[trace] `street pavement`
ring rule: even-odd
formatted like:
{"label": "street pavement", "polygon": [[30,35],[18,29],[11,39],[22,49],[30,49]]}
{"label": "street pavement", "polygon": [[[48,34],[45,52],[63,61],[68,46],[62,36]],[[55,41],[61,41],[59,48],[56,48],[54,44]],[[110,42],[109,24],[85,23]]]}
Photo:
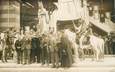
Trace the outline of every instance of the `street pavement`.
{"label": "street pavement", "polygon": [[100,62],[94,61],[91,60],[93,59],[87,58],[83,61],[79,61],[76,63],[74,63],[72,67],[68,68],[53,68],[46,66],[48,65],[43,66],[40,64],[36,64],[36,63],[28,65],[17,64],[12,61],[8,60],[10,61],[8,63],[4,63],[0,62],[0,72],[115,72],[115,57],[111,57],[113,56],[109,57],[105,57],[104,61],[98,61]]}

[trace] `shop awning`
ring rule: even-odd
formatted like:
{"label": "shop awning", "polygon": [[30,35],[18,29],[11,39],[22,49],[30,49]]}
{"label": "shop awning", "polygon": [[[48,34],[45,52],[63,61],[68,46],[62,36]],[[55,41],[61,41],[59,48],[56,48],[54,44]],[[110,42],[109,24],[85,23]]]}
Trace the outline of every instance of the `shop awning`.
{"label": "shop awning", "polygon": [[95,18],[90,18],[90,23],[94,25],[104,31],[108,33],[115,32],[115,27],[114,29],[115,25],[115,24],[112,25],[104,23],[100,23],[99,21],[94,19]]}

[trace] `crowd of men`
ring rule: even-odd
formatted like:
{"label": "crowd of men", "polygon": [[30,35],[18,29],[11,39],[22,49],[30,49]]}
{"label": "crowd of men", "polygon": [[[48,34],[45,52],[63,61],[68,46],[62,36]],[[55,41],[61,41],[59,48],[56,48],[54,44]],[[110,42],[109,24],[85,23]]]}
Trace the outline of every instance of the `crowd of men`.
{"label": "crowd of men", "polygon": [[[75,58],[80,58],[80,52],[82,55],[81,57],[84,58],[84,39],[86,43],[88,43],[88,48],[92,46],[89,45],[93,42],[89,42],[91,43],[87,42],[90,41],[91,38],[90,39],[86,39],[92,35],[96,38],[96,40],[91,40],[96,42],[96,41],[98,37],[99,40],[103,38],[101,38],[97,36],[93,35],[92,30],[90,26],[86,26],[84,22],[81,22],[81,19],[79,19],[78,22],[80,25],[79,24],[78,29],[74,27],[74,29],[65,29],[55,32],[53,28],[50,28],[48,33],[45,33],[41,34],[38,29],[38,31],[35,30],[37,29],[33,29],[26,31],[24,30],[16,31],[12,29],[8,30],[4,32],[1,32],[0,37],[0,48],[1,58],[2,62],[7,62],[8,59],[16,59],[17,64],[24,64],[41,63],[42,65],[46,65],[54,67],[68,67],[72,66],[72,65],[77,59],[75,61]],[[100,52],[100,50],[96,47],[91,48],[94,50],[98,50],[98,52]],[[101,43],[97,41],[99,44],[101,50],[102,48],[102,52],[104,51],[100,44],[102,44]],[[93,52],[99,55],[101,54],[99,53]],[[97,43],[94,43],[94,47],[96,44]],[[104,45],[104,42],[103,43]]]}
{"label": "crowd of men", "polygon": [[[47,65],[53,67],[70,67],[72,65],[73,61],[73,56],[71,48],[69,48],[68,49],[67,44],[64,42],[68,42],[67,41],[63,39],[65,38],[59,38],[61,34],[61,33],[59,34],[55,33],[52,31],[46,34],[42,34],[42,35],[37,32],[33,31],[35,30],[28,31],[24,31],[22,30],[18,32],[12,32],[14,31],[10,32],[11,31],[3,32],[1,34],[1,48],[2,48],[0,52],[1,52],[1,58],[2,62],[7,62],[8,59],[13,59],[14,57],[17,58],[16,61],[17,64],[24,64],[41,63],[43,65]],[[65,46],[67,47],[62,47]],[[66,45],[65,45],[63,44],[66,44]],[[16,51],[16,55],[15,53]]]}
{"label": "crowd of men", "polygon": [[[84,25],[81,27],[85,26],[84,27],[83,29],[80,29],[85,31],[81,35],[82,31],[79,32],[81,33],[75,33],[75,30],[70,28],[71,29],[66,29],[55,32],[53,29],[49,30],[49,32],[47,33],[41,34],[40,32],[33,29],[32,29],[28,31],[21,30],[19,31],[13,31],[12,29],[4,32],[1,32],[0,37],[0,49],[1,57],[0,57],[2,62],[8,62],[6,61],[10,59],[14,60],[16,57],[16,63],[19,64],[24,64],[41,63],[43,65],[45,65],[53,67],[71,67],[73,63],[77,61],[78,60],[74,58],[80,58],[80,51],[84,57],[84,50],[83,52],[84,43],[83,45],[84,40],[86,40],[86,43],[88,43],[87,41],[91,41],[90,40],[95,42],[97,40],[101,40],[103,38],[98,37],[98,36],[91,35],[92,34],[92,29],[88,28],[91,26],[88,26],[88,27]],[[101,51],[97,48],[95,48],[95,44],[97,46],[98,44],[94,43],[94,46],[92,45],[93,48],[92,48],[96,54],[100,55],[100,53],[96,53],[95,49],[96,50],[99,52]],[[87,37],[91,37],[89,36],[94,37],[97,39],[95,40],[92,38],[93,40],[90,39],[88,40],[84,38]],[[101,44],[100,41],[97,41],[98,42],[100,47],[101,50],[102,48],[102,52],[104,55],[103,51],[104,51],[100,44]],[[92,43],[94,42],[90,42],[89,45]],[[82,38],[83,36],[83,40]],[[104,45],[104,42],[103,43]]]}

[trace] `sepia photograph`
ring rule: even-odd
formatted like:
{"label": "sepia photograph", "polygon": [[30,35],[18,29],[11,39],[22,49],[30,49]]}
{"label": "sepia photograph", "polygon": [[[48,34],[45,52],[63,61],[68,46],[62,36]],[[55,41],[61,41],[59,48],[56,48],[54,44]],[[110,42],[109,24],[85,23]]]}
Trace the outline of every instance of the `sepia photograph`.
{"label": "sepia photograph", "polygon": [[115,0],[0,0],[0,72],[115,72]]}

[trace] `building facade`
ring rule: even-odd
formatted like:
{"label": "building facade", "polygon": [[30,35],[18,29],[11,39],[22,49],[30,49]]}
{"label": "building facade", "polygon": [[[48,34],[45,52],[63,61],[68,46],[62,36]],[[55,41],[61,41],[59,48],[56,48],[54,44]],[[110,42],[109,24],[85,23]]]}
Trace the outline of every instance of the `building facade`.
{"label": "building facade", "polygon": [[1,0],[0,3],[0,28],[2,29],[6,29],[10,27],[16,27],[14,28],[19,29],[20,27],[20,3],[16,2],[18,1],[12,0],[13,1],[7,0]]}

